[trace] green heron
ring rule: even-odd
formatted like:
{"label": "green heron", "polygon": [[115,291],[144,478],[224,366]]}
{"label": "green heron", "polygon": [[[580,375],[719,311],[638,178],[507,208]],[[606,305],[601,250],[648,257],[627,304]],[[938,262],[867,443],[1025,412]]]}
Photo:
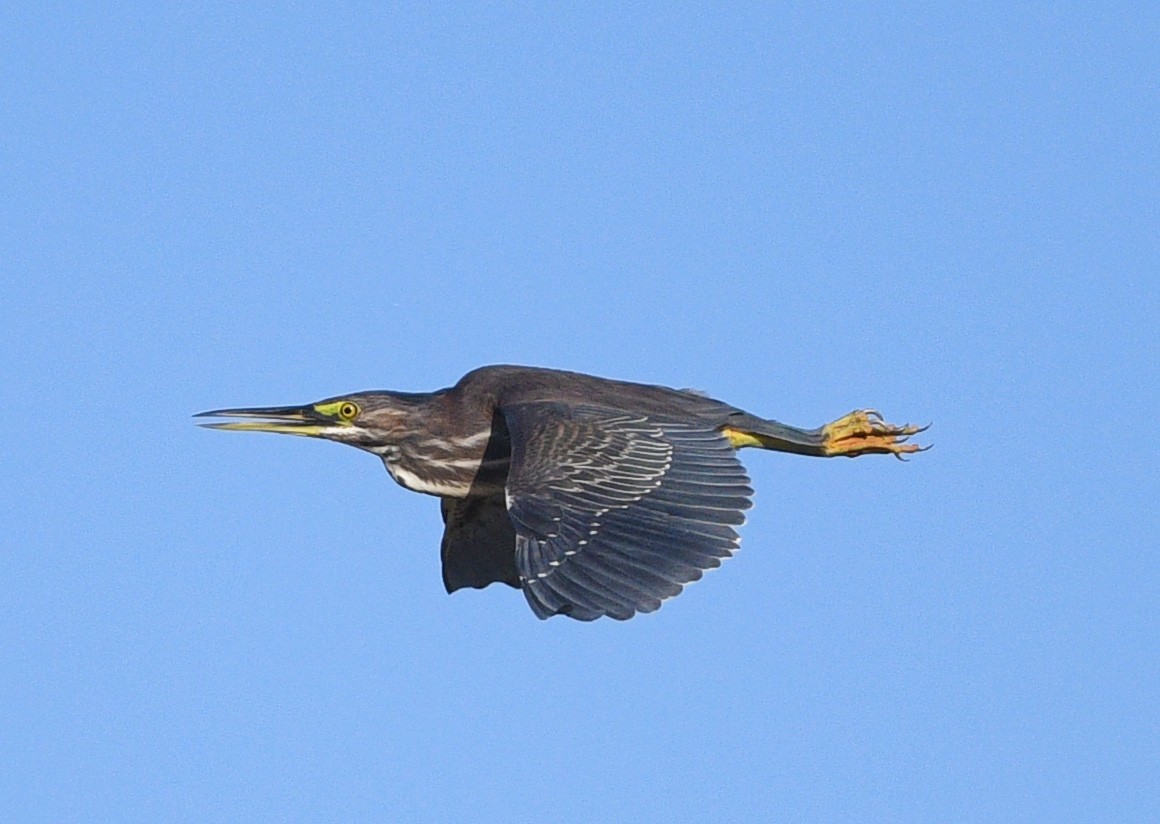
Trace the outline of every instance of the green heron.
{"label": "green heron", "polygon": [[904,455],[925,449],[905,441],[926,427],[890,425],[875,410],[857,410],[819,429],[805,430],[765,419],[693,391],[609,380],[565,371],[513,366],[487,366],[468,373],[452,388],[429,393],[370,391],[336,397],[305,406],[214,410],[198,416],[254,419],[204,425],[218,429],[280,433],[321,438],[348,444],[380,456],[394,480],[408,489],[440,497],[445,528],[441,550],[443,578],[447,592],[499,582],[521,589],[539,619],[562,613],[585,622],[605,615],[624,621],[638,612],[651,612],[735,552],[753,490],[735,451],[746,446],[814,456]]}

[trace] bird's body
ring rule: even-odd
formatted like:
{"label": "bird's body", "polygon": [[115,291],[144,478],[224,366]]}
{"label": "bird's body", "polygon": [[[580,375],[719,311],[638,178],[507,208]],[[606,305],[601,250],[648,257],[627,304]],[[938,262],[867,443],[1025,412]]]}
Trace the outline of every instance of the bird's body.
{"label": "bird's body", "polygon": [[767,420],[693,391],[609,380],[560,370],[494,365],[468,373],[453,387],[431,393],[361,392],[301,407],[218,410],[203,415],[262,419],[210,425],[216,428],[279,432],[337,440],[380,455],[393,479],[408,489],[440,497],[446,526],[442,549],[444,583],[449,591],[501,582],[521,588],[539,618],[562,613],[585,621],[605,615],[621,619],[652,609],[735,551],[740,541],[734,528],[742,522],[753,491],[735,450],[749,446],[823,456],[881,453],[899,455],[920,450],[904,441],[920,428],[890,426],[872,411],[855,412],[817,430],[804,430]]}
{"label": "bird's body", "polygon": [[486,471],[481,471],[487,446],[496,432],[496,411],[528,403],[549,403],[575,407],[585,406],[632,411],[659,420],[698,420],[710,426],[723,426],[730,415],[742,414],[740,410],[694,392],[610,380],[558,370],[511,366],[491,366],[471,371],[452,388],[416,397],[410,413],[426,423],[422,431],[401,436],[389,445],[369,449],[381,455],[392,477],[409,490],[441,496],[462,497],[490,482],[501,492],[507,474],[509,453],[488,461]]}

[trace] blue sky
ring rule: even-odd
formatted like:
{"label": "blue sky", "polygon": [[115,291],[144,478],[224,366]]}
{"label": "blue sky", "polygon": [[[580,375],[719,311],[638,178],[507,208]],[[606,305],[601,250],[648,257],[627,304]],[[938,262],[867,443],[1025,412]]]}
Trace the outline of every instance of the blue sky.
{"label": "blue sky", "polygon": [[[512,4],[281,6],[122,4],[5,9],[1,70],[0,357],[6,433],[0,444],[0,805],[19,821],[1145,821],[1160,807],[1160,631],[1156,443],[1160,150],[1160,16],[1153,7],[1003,4],[649,6],[561,11]],[[862,405],[932,427],[934,450],[905,465],[885,458],[830,461],[744,452],[757,492],[739,555],[659,611],[627,622],[536,621],[516,591],[442,592],[437,501],[398,489],[373,457],[328,443],[204,432],[188,416],[210,407],[299,403],[363,388],[437,389],[490,362],[527,363],[700,389],[759,414],[812,427]]]}

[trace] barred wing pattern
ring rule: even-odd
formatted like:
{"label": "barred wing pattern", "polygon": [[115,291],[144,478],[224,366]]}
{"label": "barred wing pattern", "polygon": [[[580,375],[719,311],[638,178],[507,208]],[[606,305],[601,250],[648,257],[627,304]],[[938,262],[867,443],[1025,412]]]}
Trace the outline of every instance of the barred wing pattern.
{"label": "barred wing pattern", "polygon": [[624,621],[638,612],[650,612],[736,551],[740,538],[733,527],[742,524],[754,490],[728,439],[711,425],[673,421],[610,409],[536,402],[502,408],[512,440],[512,456],[506,491],[508,514],[516,531],[516,566],[524,594],[538,618],[564,613],[582,621],[606,615]]}

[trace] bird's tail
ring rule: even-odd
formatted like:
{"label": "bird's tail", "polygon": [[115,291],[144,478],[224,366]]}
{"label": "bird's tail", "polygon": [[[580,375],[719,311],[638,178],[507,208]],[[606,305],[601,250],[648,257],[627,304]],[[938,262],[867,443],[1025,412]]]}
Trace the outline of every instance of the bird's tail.
{"label": "bird's tail", "polygon": [[732,416],[722,430],[735,448],[752,447],[812,456],[832,457],[840,455],[850,457],[871,453],[892,454],[899,458],[929,448],[907,443],[908,438],[928,428],[908,424],[900,426],[887,423],[876,410],[857,410],[817,429],[807,430],[764,419],[745,413]]}

